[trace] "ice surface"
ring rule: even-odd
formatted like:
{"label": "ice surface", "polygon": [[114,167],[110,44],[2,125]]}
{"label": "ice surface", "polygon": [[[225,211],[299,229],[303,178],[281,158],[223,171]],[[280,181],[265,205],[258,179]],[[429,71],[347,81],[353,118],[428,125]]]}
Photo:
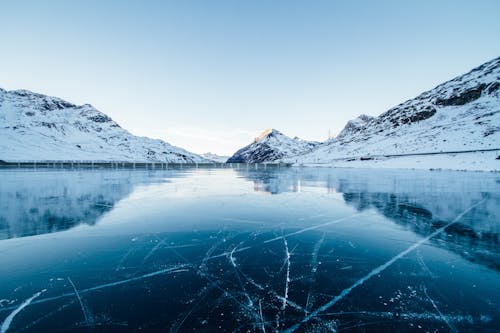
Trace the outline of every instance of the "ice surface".
{"label": "ice surface", "polygon": [[[500,328],[499,304],[500,252],[499,244],[500,222],[500,176],[494,173],[306,168],[258,169],[241,167],[236,169],[146,170],[0,170],[0,198],[8,202],[0,212],[0,300],[0,321],[7,332],[74,332],[96,328],[111,332],[202,331],[232,332],[321,331],[494,331]],[[106,203],[106,209],[94,210],[95,203]],[[59,224],[68,220],[81,222]]]}

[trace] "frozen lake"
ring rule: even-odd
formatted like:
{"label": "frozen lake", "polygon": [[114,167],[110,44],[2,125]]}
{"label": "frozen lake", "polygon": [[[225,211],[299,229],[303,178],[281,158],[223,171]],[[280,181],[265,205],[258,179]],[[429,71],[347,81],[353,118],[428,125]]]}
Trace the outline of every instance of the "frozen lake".
{"label": "frozen lake", "polygon": [[241,166],[237,169],[131,170],[52,170],[14,169],[0,170],[0,332],[374,332],[498,332],[500,328],[500,174],[491,173],[297,168],[267,169]]}

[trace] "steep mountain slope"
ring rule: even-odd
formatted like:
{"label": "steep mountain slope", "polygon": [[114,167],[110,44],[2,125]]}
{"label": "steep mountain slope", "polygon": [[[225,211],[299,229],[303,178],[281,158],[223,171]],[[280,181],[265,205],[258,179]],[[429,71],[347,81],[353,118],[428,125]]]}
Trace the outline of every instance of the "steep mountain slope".
{"label": "steep mountain slope", "polygon": [[25,90],[6,91],[0,88],[0,160],[13,161],[40,160],[72,160],[131,161],[156,161],[178,163],[207,162],[204,158],[180,148],[175,147],[161,140],[135,136],[123,129],[109,117],[88,104],[78,106],[58,98],[35,93]]}
{"label": "steep mountain slope", "polygon": [[376,118],[351,121],[340,135],[322,145],[314,151],[299,158],[298,163],[329,163],[341,158],[384,155],[475,150],[500,148],[500,57],[484,64],[461,76],[457,77],[391,109]]}
{"label": "steep mountain slope", "polygon": [[337,139],[349,136],[351,136],[358,132],[362,130],[365,125],[369,122],[375,119],[375,117],[373,117],[366,115],[363,114],[352,120],[348,121],[344,128],[339,134],[336,138]]}
{"label": "steep mountain slope", "polygon": [[274,129],[269,129],[256,138],[253,143],[239,150],[231,157],[226,161],[229,163],[251,163],[270,162],[285,158],[303,154],[310,151],[320,143],[302,140],[298,138],[291,138]]}

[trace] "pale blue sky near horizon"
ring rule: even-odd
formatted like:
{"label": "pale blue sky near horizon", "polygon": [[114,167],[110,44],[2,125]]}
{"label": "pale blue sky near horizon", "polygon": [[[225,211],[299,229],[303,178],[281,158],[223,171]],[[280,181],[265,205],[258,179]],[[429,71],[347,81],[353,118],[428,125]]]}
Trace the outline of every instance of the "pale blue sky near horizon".
{"label": "pale blue sky near horizon", "polygon": [[351,1],[262,1],[189,1],[42,1],[30,0],[0,1],[0,27],[2,34],[0,45],[0,87],[7,89],[26,89],[62,98],[78,104],[89,103],[108,115],[134,134],[159,138],[197,153],[210,152],[228,155],[247,144],[266,128],[275,128],[288,135],[310,140],[326,140],[329,131],[338,133],[347,121],[361,114],[377,115],[418,94],[500,55],[500,1],[493,0]]}

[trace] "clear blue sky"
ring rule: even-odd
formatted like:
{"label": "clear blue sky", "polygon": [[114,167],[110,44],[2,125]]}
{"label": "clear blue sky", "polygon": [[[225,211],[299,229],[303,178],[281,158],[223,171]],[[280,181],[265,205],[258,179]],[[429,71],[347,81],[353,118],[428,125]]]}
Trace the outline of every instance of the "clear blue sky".
{"label": "clear blue sky", "polygon": [[338,133],[348,120],[362,113],[375,115],[440,83],[500,55],[500,1],[425,0],[413,1],[270,1],[266,0],[228,1],[189,0],[169,1],[38,1],[11,0],[0,3],[0,87],[7,89],[27,89],[63,98],[76,103],[90,103],[135,134],[161,138],[195,152],[214,152],[227,155],[248,143],[264,129],[274,127],[288,135],[317,140],[325,140],[329,129]]}

